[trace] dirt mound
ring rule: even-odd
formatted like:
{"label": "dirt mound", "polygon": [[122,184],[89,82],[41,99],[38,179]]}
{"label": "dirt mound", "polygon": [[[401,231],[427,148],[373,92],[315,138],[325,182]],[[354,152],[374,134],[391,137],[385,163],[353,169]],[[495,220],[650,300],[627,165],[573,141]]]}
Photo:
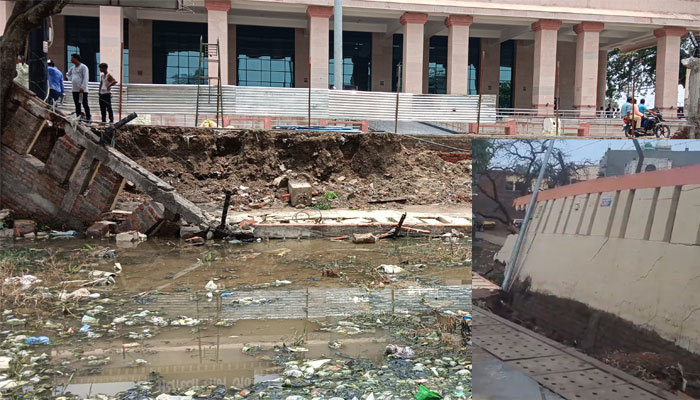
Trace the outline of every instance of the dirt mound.
{"label": "dirt mound", "polygon": [[[399,200],[408,204],[443,204],[466,203],[471,201],[471,166],[468,160],[452,163],[445,162],[436,152],[412,146],[405,146],[400,136],[385,134],[312,134],[295,132],[239,131],[171,127],[130,126],[118,134],[116,147],[173,186],[186,197],[195,202],[219,208],[224,190],[234,191],[233,203],[243,210],[247,207],[282,206],[287,202],[282,196],[286,191],[286,186],[273,184],[276,178],[284,177],[307,180],[321,196],[327,192],[333,192],[339,197],[332,200],[332,207],[365,207],[370,203],[378,201]],[[139,200],[139,193],[128,187],[123,198]]]}

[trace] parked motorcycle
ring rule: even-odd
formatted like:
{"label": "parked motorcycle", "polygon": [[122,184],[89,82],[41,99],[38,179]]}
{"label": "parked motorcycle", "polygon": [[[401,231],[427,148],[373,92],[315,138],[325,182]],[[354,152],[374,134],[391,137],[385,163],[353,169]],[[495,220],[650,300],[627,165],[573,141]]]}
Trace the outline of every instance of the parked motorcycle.
{"label": "parked motorcycle", "polygon": [[646,113],[647,124],[646,129],[642,128],[635,129],[635,122],[633,118],[629,117],[624,118],[624,129],[625,136],[630,138],[637,137],[645,137],[654,136],[658,138],[669,138],[671,133],[670,128],[665,122],[662,113],[659,112],[655,113]]}

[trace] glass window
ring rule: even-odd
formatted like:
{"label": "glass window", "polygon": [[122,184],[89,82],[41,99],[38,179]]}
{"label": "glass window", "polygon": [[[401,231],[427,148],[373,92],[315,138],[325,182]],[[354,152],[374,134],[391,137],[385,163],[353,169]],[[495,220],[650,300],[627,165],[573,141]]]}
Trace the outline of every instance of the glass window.
{"label": "glass window", "polygon": [[499,85],[499,108],[513,108],[513,76],[515,57],[515,42],[511,40],[502,43],[501,47]]}
{"label": "glass window", "polygon": [[99,39],[99,18],[95,17],[87,17],[65,16],[65,30],[67,66],[68,70],[72,67],[72,63],[70,62],[71,54],[80,54],[83,63],[89,68],[89,80],[95,82],[99,82],[99,50],[100,46]]}
{"label": "glass window", "polygon": [[[371,51],[372,47],[371,38],[371,33],[367,32],[357,32],[343,31],[343,89],[367,91],[371,90]],[[329,42],[329,86],[333,87],[335,83],[334,70],[334,32],[331,30]]]}
{"label": "glass window", "polygon": [[447,50],[448,36],[432,36],[429,41],[429,61],[428,78],[429,80],[428,93],[433,94],[447,94]]}
{"label": "glass window", "polygon": [[[198,75],[200,75],[200,39],[207,42],[207,25],[203,23],[193,23],[162,21],[153,21],[153,82],[160,84],[196,84]],[[201,61],[201,76],[208,76],[208,64],[205,56]]]}
{"label": "glass window", "polygon": [[469,43],[469,67],[468,74],[468,94],[475,95],[479,93],[479,80],[481,53],[481,42],[480,38],[470,38]]}
{"label": "glass window", "polygon": [[[129,24],[127,18],[124,21],[124,29],[123,34],[124,38],[123,61],[122,71],[123,79],[123,84],[129,84]],[[116,79],[120,79],[117,76]]]}
{"label": "glass window", "polygon": [[238,25],[236,38],[237,60],[237,85],[242,86],[287,87],[294,87],[294,57],[295,53],[294,28],[279,28]]}
{"label": "glass window", "polygon": [[392,60],[392,91],[396,92],[399,84],[398,67],[402,63],[403,51],[403,34],[393,34]]}

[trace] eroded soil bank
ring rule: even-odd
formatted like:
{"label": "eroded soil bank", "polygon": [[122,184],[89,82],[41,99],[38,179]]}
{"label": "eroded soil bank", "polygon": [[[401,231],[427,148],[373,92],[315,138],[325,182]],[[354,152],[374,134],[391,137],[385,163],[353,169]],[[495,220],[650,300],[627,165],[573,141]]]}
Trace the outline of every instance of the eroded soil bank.
{"label": "eroded soil bank", "polygon": [[[315,133],[276,131],[242,131],[173,127],[126,126],[117,136],[115,147],[170,184],[188,199],[206,208],[221,209],[225,190],[233,191],[232,205],[240,211],[258,208],[287,206],[286,179],[302,180],[312,184],[314,191],[323,197],[325,193],[331,192],[328,205],[335,208],[361,208],[386,207],[386,203],[417,205],[469,205],[471,201],[471,179],[470,140],[453,137],[445,141],[434,139],[427,142],[391,134]],[[141,196],[128,185],[121,198],[125,200],[140,200]]]}

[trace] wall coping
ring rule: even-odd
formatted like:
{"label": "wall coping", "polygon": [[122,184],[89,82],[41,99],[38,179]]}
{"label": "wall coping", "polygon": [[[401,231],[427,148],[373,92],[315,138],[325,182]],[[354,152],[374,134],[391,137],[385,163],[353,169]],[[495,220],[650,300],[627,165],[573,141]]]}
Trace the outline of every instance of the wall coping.
{"label": "wall coping", "polygon": [[[653,188],[659,187],[680,186],[694,184],[700,184],[700,165],[677,168],[664,170],[590,180],[546,190],[540,192],[538,196],[538,202],[555,199],[593,193],[601,193],[622,190]],[[526,195],[515,199],[513,203],[516,208],[524,207],[529,203],[531,195]]]}
{"label": "wall coping", "polygon": [[401,25],[412,24],[425,24],[428,19],[428,14],[423,13],[409,12],[405,12],[400,18]]}
{"label": "wall coping", "polygon": [[223,11],[228,13],[231,8],[231,0],[205,0],[205,7],[207,11]]}
{"label": "wall coping", "polygon": [[308,6],[306,13],[308,18],[330,18],[333,14],[333,7],[317,6]]}
{"label": "wall coping", "polygon": [[532,31],[536,32],[544,30],[553,30],[558,31],[562,26],[562,20],[546,19],[541,19],[531,25]]}
{"label": "wall coping", "polygon": [[473,23],[473,17],[469,15],[449,15],[445,20],[445,24],[447,27],[456,26],[471,26]]}
{"label": "wall coping", "polygon": [[573,29],[576,34],[580,34],[586,32],[595,32],[599,33],[603,31],[605,26],[603,22],[583,22],[574,26]]}
{"label": "wall coping", "polygon": [[654,37],[660,38],[668,36],[672,36],[681,37],[687,33],[687,29],[683,27],[673,26],[669,26],[654,30]]}

